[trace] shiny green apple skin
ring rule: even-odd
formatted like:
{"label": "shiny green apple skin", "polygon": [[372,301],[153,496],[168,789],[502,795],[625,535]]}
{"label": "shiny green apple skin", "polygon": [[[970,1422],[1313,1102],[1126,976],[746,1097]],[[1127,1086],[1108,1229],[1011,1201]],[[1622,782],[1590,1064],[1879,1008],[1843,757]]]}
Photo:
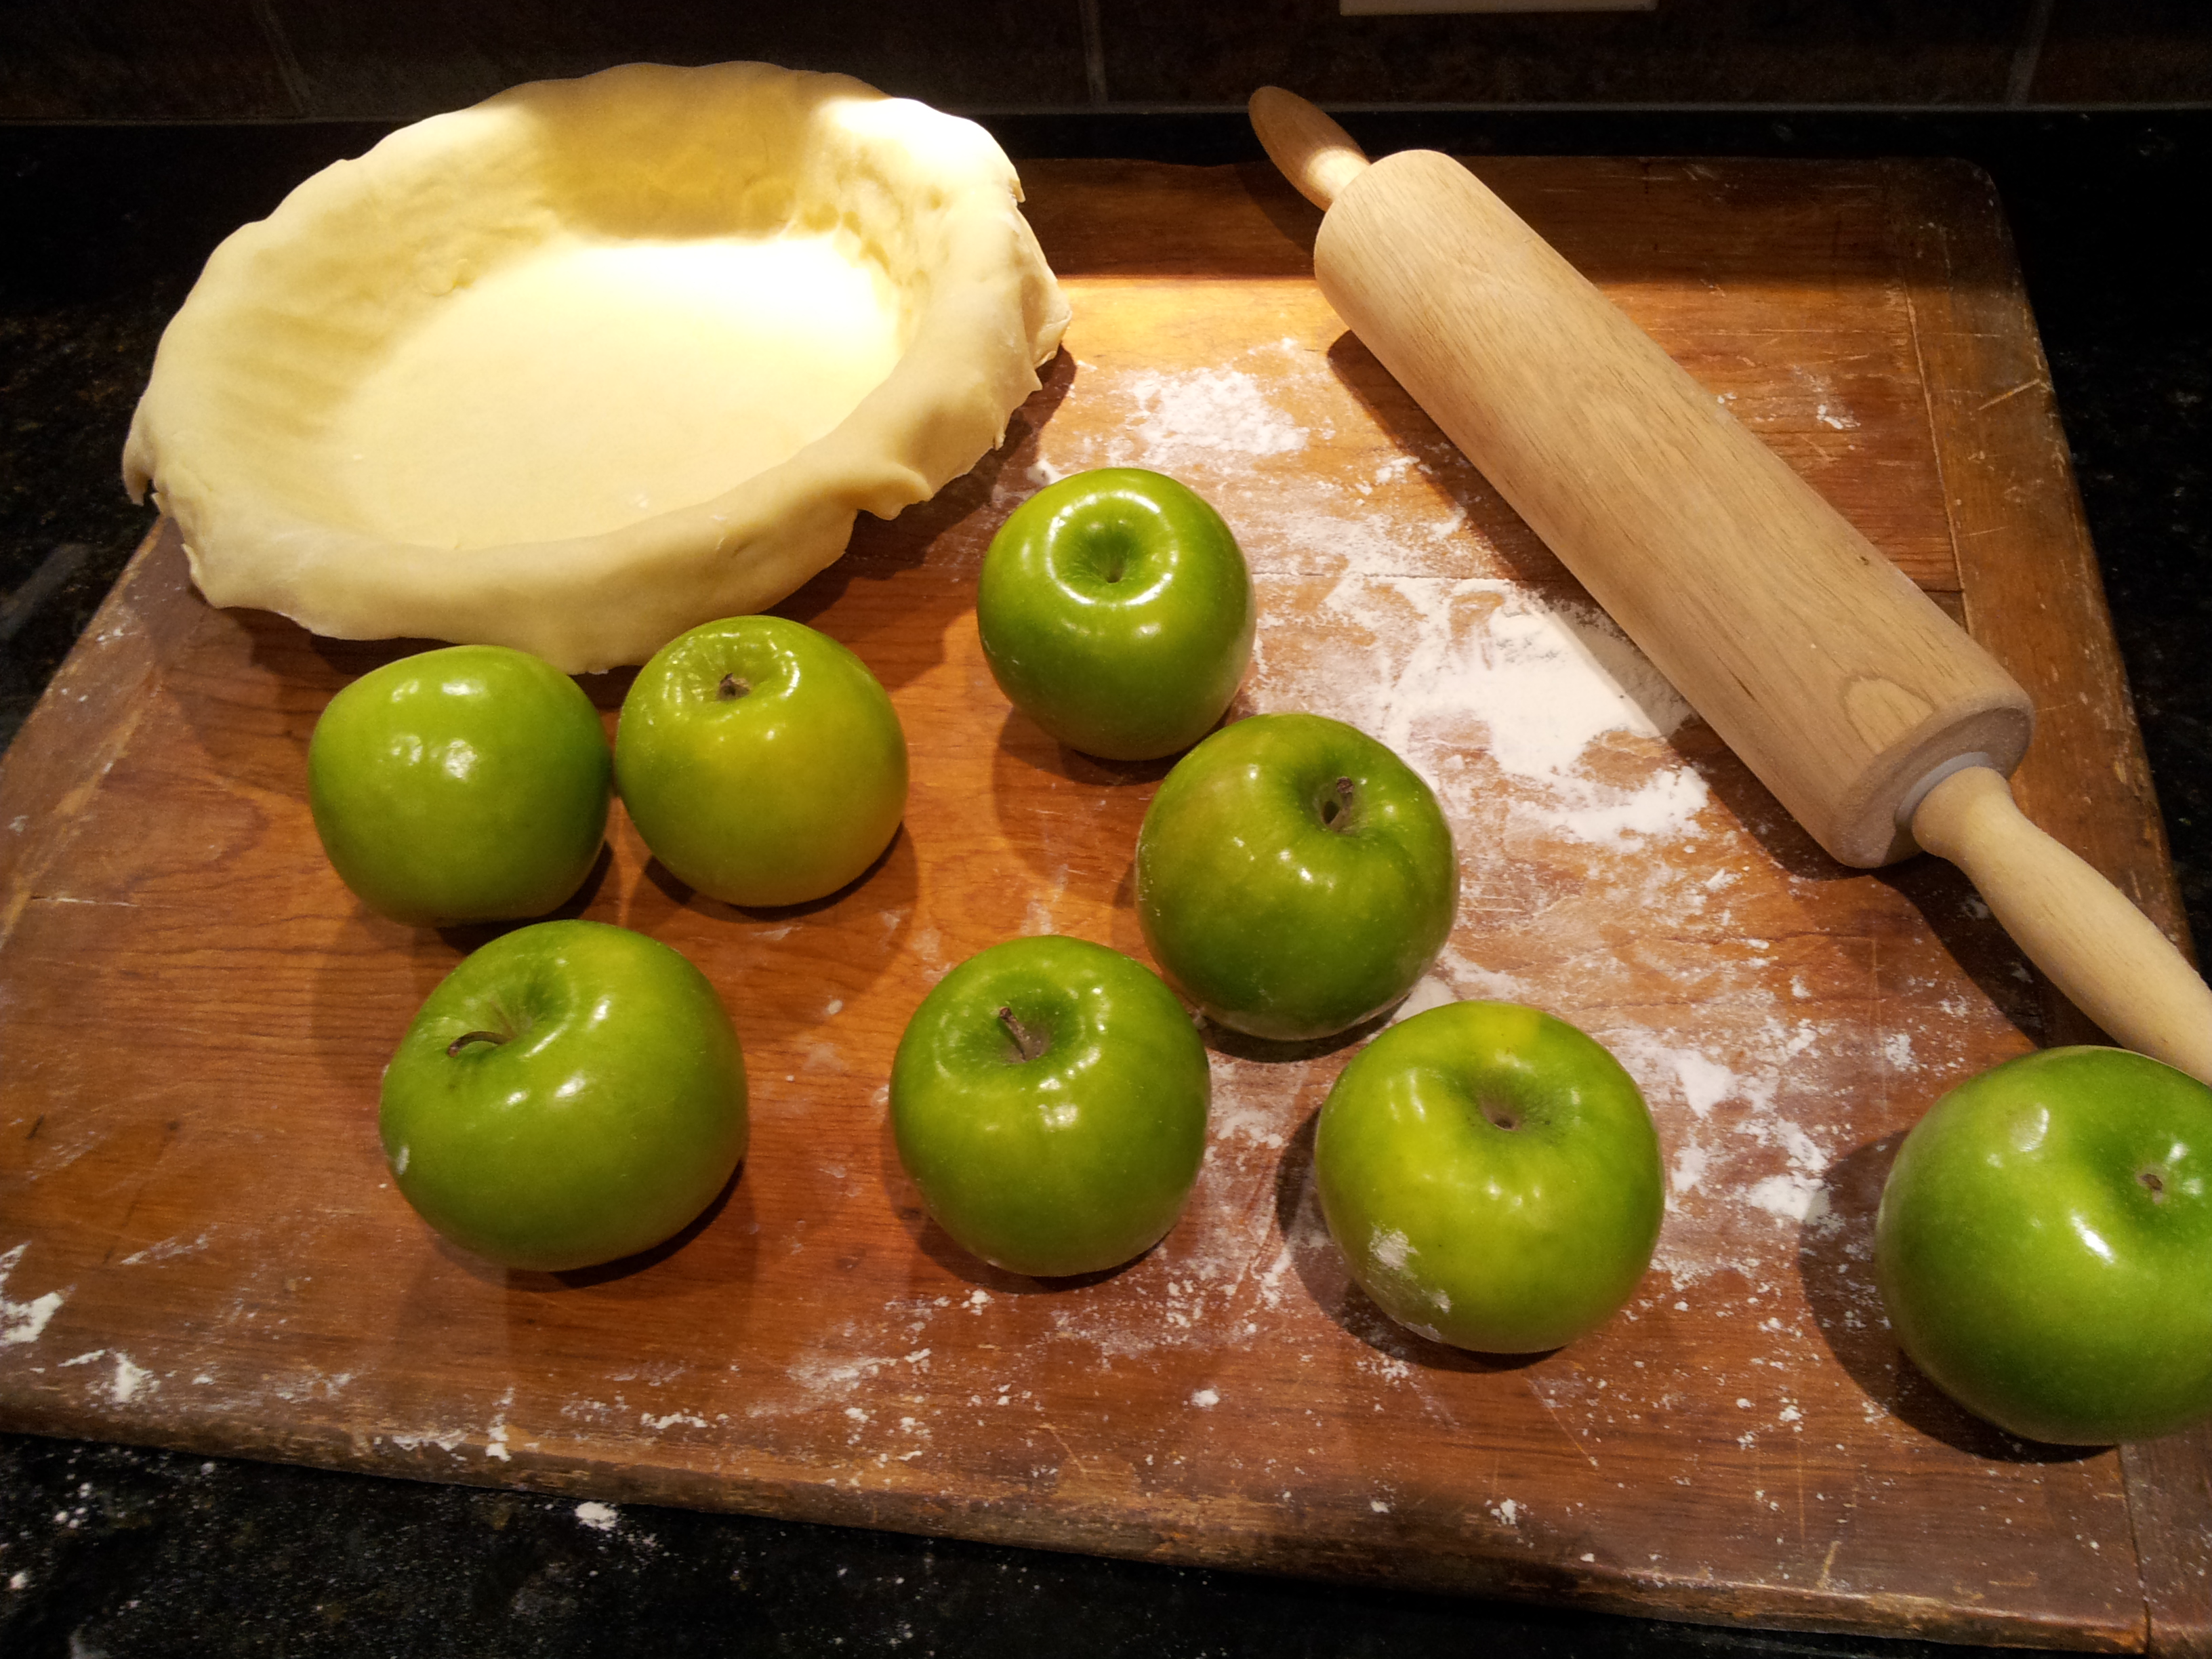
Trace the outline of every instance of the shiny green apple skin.
{"label": "shiny green apple skin", "polygon": [[401,1042],[384,1079],[379,1128],[388,1165],[404,1196],[432,1227],[465,1249],[507,1267],[558,1272],[608,1262],[653,1247],[688,1225],[720,1192],[745,1153],[749,1128],[746,1079],[739,1043],[726,1011],[705,976],[678,951],[628,929],[580,920],[544,922],[501,936],[467,957],[429,995]]}
{"label": "shiny green apple skin", "polygon": [[1920,1370],[1967,1408],[2019,1437],[2069,1445],[2156,1438],[2212,1413],[2212,1087],[2142,1055],[2115,1048],[2071,1046],[2023,1055],[1978,1074],[1944,1095],[1906,1136],[1886,1182],[1875,1226],[1875,1271],[1893,1334]]}
{"label": "shiny green apple skin", "polygon": [[1146,944],[1169,980],[1218,1024],[1263,1039],[1313,1039],[1341,1031],[1389,1007],[1410,990],[1449,938],[1455,910],[1459,873],[1449,827],[1430,787],[1384,744],[1346,724],[1314,714],[1287,713],[1248,717],[1212,735],[1181,760],[1164,781],[1140,827],[1134,874],[1137,907]]}
{"label": "shiny green apple skin", "polygon": [[1045,487],[1013,512],[992,541],[979,579],[976,622],[986,659],[1002,692],[1051,737],[1085,753],[1119,761],[1158,758],[1184,750],[1213,727],[1232,701],[1249,665],[1256,619],[1252,580],[1233,534],[1214,507],[1176,480],[1141,468],[1115,467],[1080,473]]}
{"label": "shiny green apple skin", "polygon": [[1595,1328],[1627,1303],[1650,1262],[1662,1226],[1665,1190],[1658,1139],[1640,1091],[1609,1051],[1574,1026],[1530,1007],[1472,1000],[1432,1008],[1386,1030],[1341,1072],[1318,1120],[1314,1170],[1325,1218],[1355,1280],[1391,1318],[1435,1340],[1480,1352],[1518,1353],[1553,1350]]}
{"label": "shiny green apple skin", "polygon": [[903,815],[908,781],[908,750],[899,718],[882,685],[856,654],[829,636],[787,618],[755,614],[708,623],[670,641],[640,671],[623,703],[614,749],[617,781],[629,815],[654,855],[678,878],[707,896],[741,906],[782,906],[822,899],[862,875],[890,843]]}
{"label": "shiny green apple skin", "polygon": [[[914,1013],[895,1054],[890,1100],[897,1153],[933,1218],[964,1249],[1006,1271],[1047,1279],[1114,1268],[1147,1250],[1172,1228],[1194,1182],[1203,1155],[1210,1095],[1209,1062],[1188,1012],[1155,974],[1122,954],[1083,939],[1045,935],[1008,941],[973,956],[939,981]],[[1000,1010],[1006,1009],[1041,1051],[1026,1059]]]}
{"label": "shiny green apple skin", "polygon": [[500,646],[459,646],[412,655],[374,670],[337,692],[318,720],[309,747],[309,805],[327,855],[342,880],[368,906],[414,927],[541,916],[568,901],[588,875],[605,837],[612,765],[600,716],[574,680],[538,657]]}

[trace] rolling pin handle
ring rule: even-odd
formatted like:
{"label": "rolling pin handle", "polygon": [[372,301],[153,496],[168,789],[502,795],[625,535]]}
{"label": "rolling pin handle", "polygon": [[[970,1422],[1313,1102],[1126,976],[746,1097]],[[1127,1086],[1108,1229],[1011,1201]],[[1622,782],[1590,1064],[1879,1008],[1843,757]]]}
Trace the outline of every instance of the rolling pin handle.
{"label": "rolling pin handle", "polygon": [[1346,185],[1369,167],[1368,158],[1340,125],[1312,103],[1285,89],[1267,85],[1255,91],[1249,101],[1249,114],[1255,130],[1271,160],[1305,198],[1326,210]]}
{"label": "rolling pin handle", "polygon": [[2118,1042],[2212,1084],[2212,992],[2160,930],[2095,869],[2021,815],[2003,775],[1987,766],[1968,765],[1938,779],[1911,813],[1910,830],[1920,847],[1954,863],[1968,877],[2005,930],[2062,993]]}

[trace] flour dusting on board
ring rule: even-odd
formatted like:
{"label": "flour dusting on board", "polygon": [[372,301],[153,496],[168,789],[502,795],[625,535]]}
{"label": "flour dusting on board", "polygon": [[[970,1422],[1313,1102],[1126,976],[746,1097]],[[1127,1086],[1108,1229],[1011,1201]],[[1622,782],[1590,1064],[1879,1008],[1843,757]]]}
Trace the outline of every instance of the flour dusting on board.
{"label": "flour dusting on board", "polygon": [[[1365,686],[1346,686],[1340,715],[1377,736],[1434,781],[1473,736],[1496,767],[1523,787],[1514,794],[1514,812],[1528,823],[1584,842],[1619,846],[1692,834],[1710,793],[1703,780],[1686,762],[1659,760],[1656,746],[1691,717],[1687,703],[1607,617],[1589,605],[1552,599],[1501,579],[1373,578],[1349,570],[1328,593],[1325,607],[1375,637]],[[1587,765],[1593,746],[1614,735],[1647,742],[1656,761],[1626,783],[1600,778]]]}
{"label": "flour dusting on board", "polygon": [[21,1302],[9,1299],[4,1293],[9,1279],[28,1249],[27,1242],[0,1254],[0,1346],[26,1345],[37,1341],[64,1300],[65,1292],[52,1291]]}
{"label": "flour dusting on board", "polygon": [[1146,370],[1131,379],[1127,392],[1141,413],[1133,434],[1143,446],[1147,465],[1164,465],[1193,451],[1249,456],[1281,454],[1305,448],[1309,436],[1270,403],[1255,374],[1241,370],[1220,368],[1175,374]]}
{"label": "flour dusting on board", "polygon": [[1315,431],[1297,422],[1269,392],[1268,383],[1291,376],[1327,374],[1305,354],[1284,344],[1261,350],[1254,368],[1224,366],[1181,370],[1084,368],[1083,395],[1115,410],[1116,417],[1093,432],[1073,433],[1049,425],[1042,435],[1038,460],[1027,482],[1039,486],[1075,471],[1109,465],[1139,465],[1197,482],[1210,493],[1213,479],[1232,475],[1255,459],[1297,455],[1334,428]]}
{"label": "flour dusting on board", "polygon": [[[1790,1375],[1821,1352],[1799,1275],[1800,1250],[1846,1246],[1829,1183],[1859,1141],[1846,1089],[1876,1069],[1905,1081],[1964,1052],[1956,1009],[1921,1009],[1911,981],[1796,921],[1797,882],[1747,820],[1717,800],[1712,739],[1664,675],[1528,539],[1459,453],[1433,433],[1380,427],[1318,341],[1267,343],[1210,368],[1084,368],[1073,394],[1097,406],[1084,420],[1042,428],[1031,486],[1094,465],[1142,465],[1184,478],[1224,514],[1253,566],[1263,622],[1239,712],[1309,711],[1344,720],[1389,744],[1436,788],[1453,828],[1463,884],[1454,938],[1396,1018],[1464,996],[1529,1002],[1580,1023],[1620,1058],[1650,1103],[1666,1167],[1667,1215],[1652,1276],[1621,1319],[1746,1320],[1765,1344],[1749,1372],[1702,1379],[1752,1416],[1738,1443],[1804,1429],[1809,1407]],[[1249,1340],[1317,1304],[1371,1347],[1362,1372],[1440,1411],[1412,1342],[1349,1290],[1310,1188],[1290,1188],[1329,1078],[1216,1048],[1211,1150],[1187,1219],[1160,1252],[1120,1278],[1114,1297],[1054,1309],[1053,1340],[1086,1345],[1108,1365]],[[1547,1375],[1531,1387],[1561,1429],[1595,1462],[1608,1425],[1680,1410],[1674,1387],[1632,1364],[1613,1376]],[[1853,1318],[1878,1319],[1861,1263],[1844,1261]],[[1511,1528],[1526,1513],[1501,1494],[1489,1513]]]}

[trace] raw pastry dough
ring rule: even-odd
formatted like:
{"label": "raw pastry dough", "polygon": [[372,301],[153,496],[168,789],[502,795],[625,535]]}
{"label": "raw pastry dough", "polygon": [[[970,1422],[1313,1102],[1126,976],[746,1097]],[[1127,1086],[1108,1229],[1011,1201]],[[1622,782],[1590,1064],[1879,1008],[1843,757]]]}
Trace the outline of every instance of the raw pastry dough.
{"label": "raw pastry dough", "polygon": [[408,128],[301,184],[273,215],[226,240],[166,333],[125,452],[125,482],[178,519],[196,582],[212,604],[265,607],[339,638],[419,636],[526,647],[574,672],[638,662],[691,624],[773,605],[840,554],[859,508],[885,517],[933,494],[992,448],[1058,345],[1068,310],[1022,216],[1013,168],[981,128],[840,77],[740,63],[694,70],[639,64],[521,88]]}

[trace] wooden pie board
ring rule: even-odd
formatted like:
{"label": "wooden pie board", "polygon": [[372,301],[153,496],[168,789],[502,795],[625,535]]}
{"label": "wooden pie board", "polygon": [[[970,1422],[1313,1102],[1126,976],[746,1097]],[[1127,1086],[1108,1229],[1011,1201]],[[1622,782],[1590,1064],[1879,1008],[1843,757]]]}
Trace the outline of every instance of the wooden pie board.
{"label": "wooden pie board", "polygon": [[[695,897],[653,865],[620,811],[580,909],[684,950],[723,991],[749,1055],[756,1131],[743,1177],[699,1227],[645,1261],[562,1278],[495,1271],[440,1243],[390,1187],[374,1130],[380,1069],[420,1000],[484,932],[416,933],[363,912],[321,860],[304,799],[304,746],[329,696],[403,647],[322,641],[268,614],[212,611],[189,586],[173,529],[156,530],[5,757],[0,817],[0,1426],[388,1473],[1583,1605],[1673,1618],[2125,1650],[2212,1652],[2205,1437],[2113,1452],[2025,1448],[1961,1414],[1897,1358],[1869,1278],[1869,1219],[1896,1138],[1952,1081],[2042,1041],[2081,1039],[1953,870],[1926,860],[1872,874],[1833,866],[1694,718],[1677,723],[1558,566],[1335,319],[1310,280],[1316,215],[1265,169],[1061,162],[1025,167],[1031,218],[1076,309],[1066,347],[997,451],[929,505],[859,528],[848,556],[781,608],[851,644],[890,687],[914,747],[907,827],[867,878],[817,907],[746,914]],[[1354,720],[1401,746],[1445,798],[1463,866],[1457,931],[1421,997],[1498,994],[1542,1005],[1613,1044],[1647,1090],[1674,1182],[1658,1261],[1624,1315],[1559,1352],[1510,1362],[1451,1352],[1392,1328],[1346,1282],[1310,1192],[1312,1117],[1361,1036],[1288,1051],[1211,1033],[1216,1093],[1209,1158],[1186,1217],[1162,1246],[1120,1273],[1051,1286],[982,1268],[927,1221],[890,1146],[884,1080],[907,1015],[947,967],[1010,935],[1056,929],[1145,955],[1129,895],[1133,838],[1164,766],[1105,766],[1060,750],[1006,707],[980,659],[969,599],[982,550],[1012,506],[1050,475],[1112,462],[1174,471],[1220,506],[1254,564],[1264,620],[1245,711],[1302,708]],[[2176,928],[2172,878],[2037,337],[1987,180],[1946,164],[1496,160],[1482,175],[1969,627],[2034,693],[2042,724],[2017,788],[2028,811]],[[1559,749],[1616,682],[1640,696],[1580,755]],[[586,681],[611,725],[627,677]]]}

